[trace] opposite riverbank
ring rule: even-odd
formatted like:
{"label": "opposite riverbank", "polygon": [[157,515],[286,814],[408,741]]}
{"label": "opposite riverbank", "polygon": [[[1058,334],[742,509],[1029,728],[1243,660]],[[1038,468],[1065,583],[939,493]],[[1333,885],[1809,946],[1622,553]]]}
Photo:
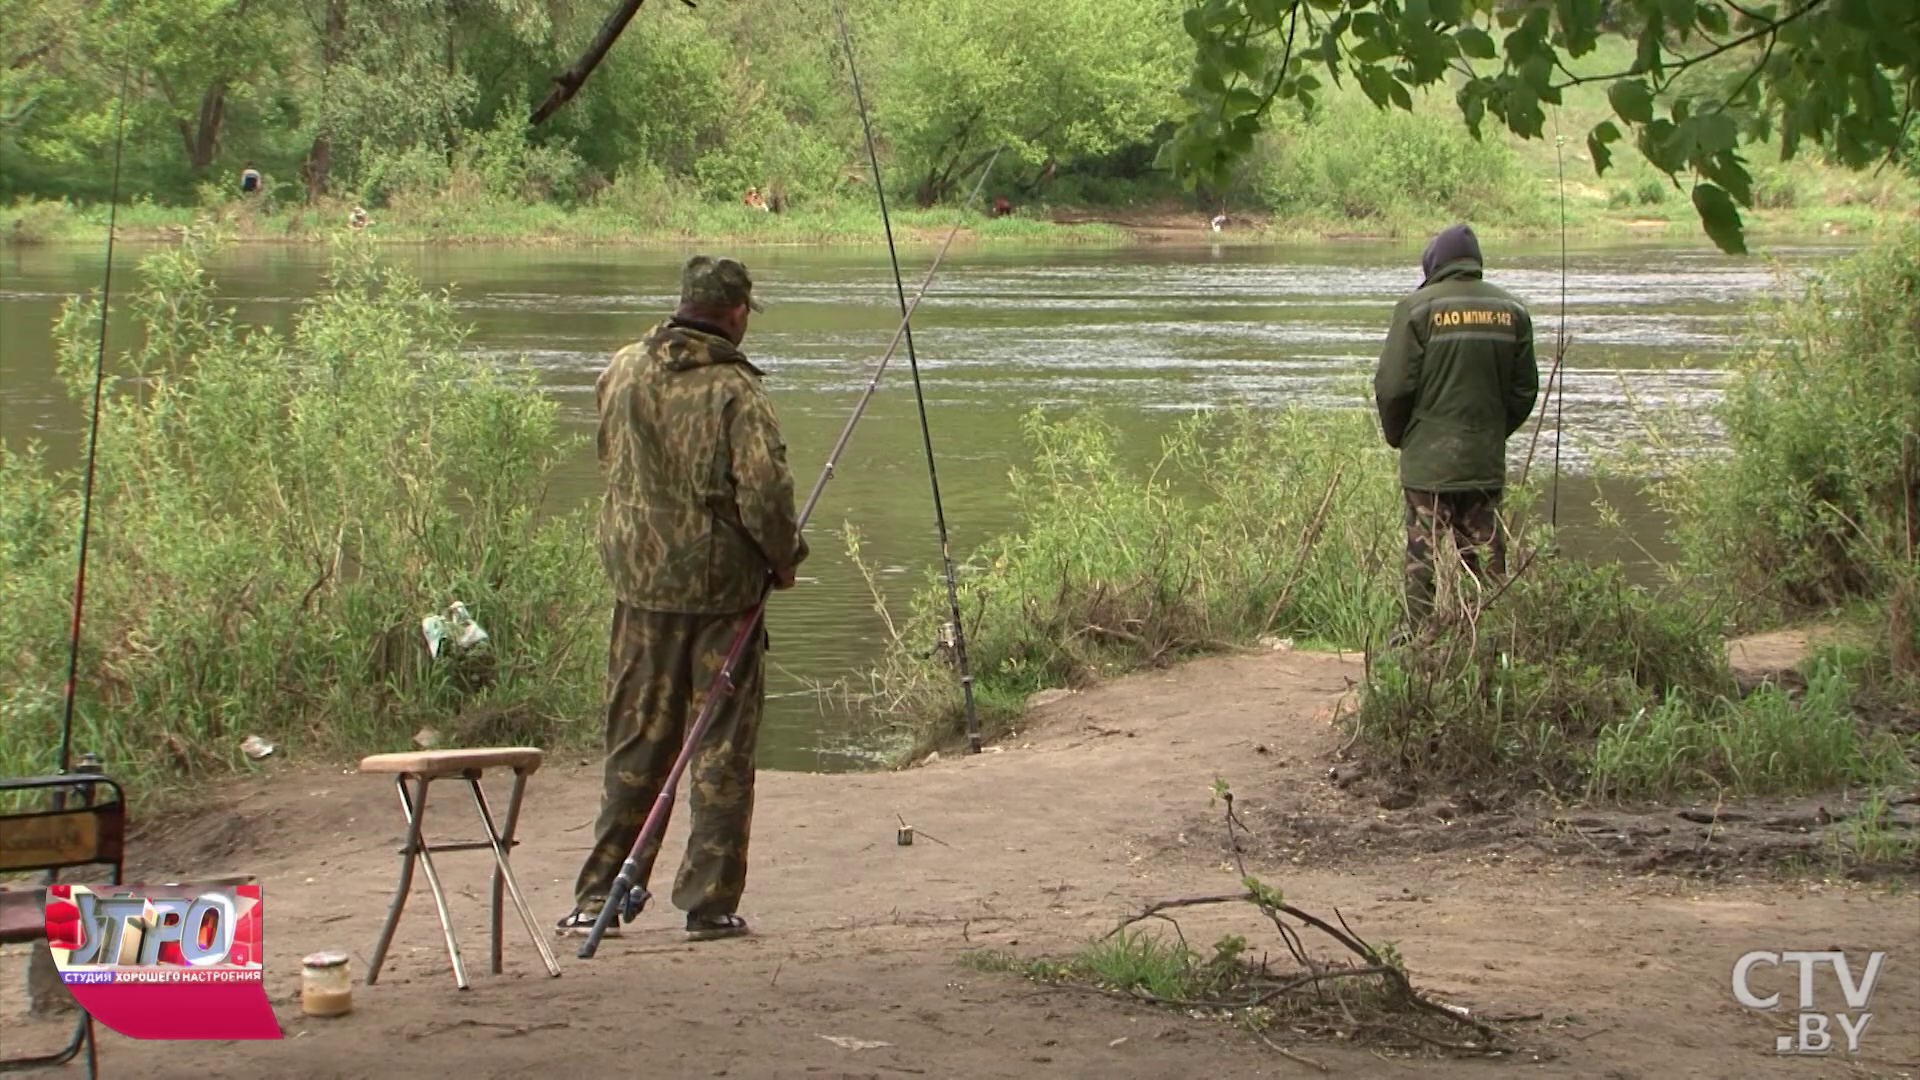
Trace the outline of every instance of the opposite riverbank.
{"label": "opposite riverbank", "polygon": [[[731,205],[697,204],[676,207],[662,220],[649,221],[602,206],[567,208],[549,204],[472,204],[444,200],[373,211],[365,236],[376,243],[417,245],[648,246],[863,246],[885,242],[876,204],[839,204],[774,214]],[[1017,248],[1251,245],[1319,241],[1421,241],[1451,220],[1437,214],[1397,220],[1230,212],[1225,228],[1213,230],[1208,211],[1170,201],[1121,207],[1026,207],[1007,217],[943,209],[892,208],[896,241],[909,245],[939,245],[958,220],[957,244]],[[175,241],[198,221],[209,219],[231,240],[248,243],[321,244],[347,224],[353,207],[342,201],[279,208],[235,199],[204,208],[166,206],[140,199],[118,207],[116,229],[121,241]],[[1703,238],[1691,205],[1680,198],[1621,206],[1602,189],[1572,184],[1567,193],[1567,234],[1578,241]],[[1865,235],[1912,212],[1904,191],[1891,191],[1866,200],[1845,192],[1833,201],[1753,212],[1747,216],[1749,236],[1756,240]],[[109,207],[56,200],[24,200],[0,211],[0,246],[101,243],[106,239]],[[1530,221],[1474,220],[1476,231],[1492,242],[1558,237],[1560,222],[1557,217]]]}

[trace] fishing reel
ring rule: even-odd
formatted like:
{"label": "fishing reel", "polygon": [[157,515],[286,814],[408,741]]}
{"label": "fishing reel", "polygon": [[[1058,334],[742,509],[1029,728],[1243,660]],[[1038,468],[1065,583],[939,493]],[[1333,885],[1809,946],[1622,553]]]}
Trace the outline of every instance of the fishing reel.
{"label": "fishing reel", "polygon": [[630,923],[640,914],[651,894],[645,887],[637,885],[629,888],[621,904],[619,915],[623,924]]}
{"label": "fishing reel", "polygon": [[951,622],[946,622],[940,625],[936,642],[932,650],[933,655],[942,661],[951,664],[958,662],[959,639],[957,626]]}

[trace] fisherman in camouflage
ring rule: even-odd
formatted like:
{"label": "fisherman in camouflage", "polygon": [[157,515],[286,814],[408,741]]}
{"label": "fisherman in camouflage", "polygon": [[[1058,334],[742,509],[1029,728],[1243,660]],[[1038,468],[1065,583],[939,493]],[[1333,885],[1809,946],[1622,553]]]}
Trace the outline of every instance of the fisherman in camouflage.
{"label": "fisherman in camouflage", "polygon": [[[739,630],[768,583],[789,589],[809,549],[799,530],[791,475],[772,403],[761,385],[762,374],[739,349],[751,311],[760,311],[746,267],[734,260],[695,256],[685,265],[680,304],[674,316],[617,353],[597,382],[598,452],[608,486],[599,521],[599,551],[616,596],[610,643],[604,789],[594,845],[576,881],[576,910],[560,922],[562,933],[590,931]],[[764,699],[764,630],[749,643],[734,671],[735,691],[722,702],[690,766],[692,831],[671,899],[685,912],[688,937],[700,940],[744,934],[748,926],[736,913],[745,885],[755,771],[755,745]],[[634,895],[644,900],[660,841],[657,836],[639,858]]]}
{"label": "fisherman in camouflage", "polygon": [[1407,534],[1406,597],[1410,629],[1417,630],[1432,614],[1435,590],[1435,548],[1450,538],[1469,572],[1483,584],[1504,573],[1505,547],[1499,512],[1506,476],[1506,441],[1529,417],[1537,398],[1539,380],[1530,314],[1521,300],[1483,280],[1482,254],[1471,227],[1456,224],[1437,235],[1423,254],[1424,284],[1396,305],[1374,380],[1376,403],[1385,441],[1400,452],[1399,473],[1405,497]]}

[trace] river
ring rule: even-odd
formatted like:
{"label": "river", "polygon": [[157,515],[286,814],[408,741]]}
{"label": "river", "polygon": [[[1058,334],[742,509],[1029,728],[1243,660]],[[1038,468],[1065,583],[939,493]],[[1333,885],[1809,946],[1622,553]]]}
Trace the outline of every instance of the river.
{"label": "river", "polygon": [[[915,339],[955,558],[1018,523],[1007,498],[1007,472],[1025,458],[1018,420],[1030,407],[1105,409],[1142,459],[1181,415],[1234,403],[1369,408],[1364,391],[1393,300],[1419,283],[1417,245],[1341,241],[1310,246],[951,252],[915,318]],[[1636,438],[1634,408],[1679,405],[1704,423],[1753,298],[1776,283],[1778,269],[1802,269],[1850,249],[1830,246],[1779,247],[1747,259],[1726,258],[1704,243],[1613,245],[1571,252],[1564,281],[1568,352],[1561,465],[1575,475],[1597,454]],[[815,552],[798,589],[779,595],[768,616],[774,654],[762,764],[787,769],[842,770],[864,764],[830,735],[843,721],[820,707],[802,679],[830,680],[858,672],[881,645],[881,620],[834,530],[855,523],[896,604],[938,564],[939,550],[910,374],[903,355],[889,372],[823,497],[808,534]],[[638,337],[677,297],[679,252],[664,249],[392,248],[386,253],[433,287],[452,286],[476,350],[535,363],[573,431],[591,432],[593,382],[611,350]],[[884,248],[740,250],[771,310],[755,317],[745,351],[768,371],[802,498],[810,488],[899,318]],[[77,460],[85,419],[52,377],[50,324],[66,296],[99,287],[104,256],[98,249],[0,248],[0,430],[13,447],[38,438],[61,465]],[[212,269],[221,293],[244,321],[283,325],[317,285],[324,253],[316,247],[241,246],[224,253]],[[1490,252],[1489,276],[1533,305],[1545,379],[1560,318],[1563,281],[1559,248],[1542,244]],[[1640,543],[1658,552],[1659,523],[1649,514],[1630,515],[1631,539],[1593,528],[1592,481],[1568,483],[1560,512],[1574,542],[1602,555],[1645,562]],[[584,449],[555,487],[557,499],[592,499],[597,488],[591,449]],[[115,296],[132,289],[138,248],[122,244],[116,256]],[[924,272],[931,249],[902,251],[909,296]],[[1556,419],[1549,417],[1539,452],[1551,460]]]}

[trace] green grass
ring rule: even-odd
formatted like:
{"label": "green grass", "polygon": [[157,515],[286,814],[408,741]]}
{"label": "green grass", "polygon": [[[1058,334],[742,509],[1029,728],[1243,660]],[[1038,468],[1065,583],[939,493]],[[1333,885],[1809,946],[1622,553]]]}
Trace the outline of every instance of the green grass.
{"label": "green grass", "polygon": [[[643,213],[608,204],[571,208],[549,203],[418,198],[369,212],[374,225],[365,232],[369,241],[391,243],[483,243],[672,245],[693,242],[768,245],[847,245],[884,243],[884,232],[876,204],[834,203],[773,214],[732,205],[673,200]],[[209,218],[236,239],[279,242],[323,242],[347,222],[347,204],[260,209],[227,200],[204,209],[137,202],[120,207],[117,224],[123,236],[170,236]],[[898,243],[938,244],[957,222],[963,228],[957,242],[1003,246],[1121,245],[1129,241],[1126,230],[1110,224],[1063,225],[1026,216],[993,217],[977,209],[962,213],[953,208],[889,207]],[[107,208],[99,205],[78,206],[61,201],[23,201],[0,211],[0,244],[67,243],[105,239]]]}
{"label": "green grass", "polygon": [[1089,943],[1064,960],[1024,959],[1003,951],[983,950],[963,954],[961,964],[975,971],[1015,974],[1038,982],[1075,982],[1121,994],[1139,991],[1157,998],[1173,1001],[1211,1001],[1225,998],[1243,987],[1251,974],[1242,957],[1246,948],[1246,939],[1236,936],[1223,937],[1216,944],[1211,956],[1201,954],[1176,935],[1130,929]]}
{"label": "green grass", "polygon": [[1717,698],[1703,702],[1676,686],[1654,705],[1642,707],[1631,719],[1603,728],[1595,743],[1590,780],[1595,791],[1619,798],[1657,798],[1708,786],[1736,795],[1762,795],[1883,785],[1913,777],[1896,738],[1883,732],[1862,739],[1853,707],[1855,687],[1838,667],[1816,661],[1804,696],[1792,697],[1777,684],[1765,685],[1740,701]]}

